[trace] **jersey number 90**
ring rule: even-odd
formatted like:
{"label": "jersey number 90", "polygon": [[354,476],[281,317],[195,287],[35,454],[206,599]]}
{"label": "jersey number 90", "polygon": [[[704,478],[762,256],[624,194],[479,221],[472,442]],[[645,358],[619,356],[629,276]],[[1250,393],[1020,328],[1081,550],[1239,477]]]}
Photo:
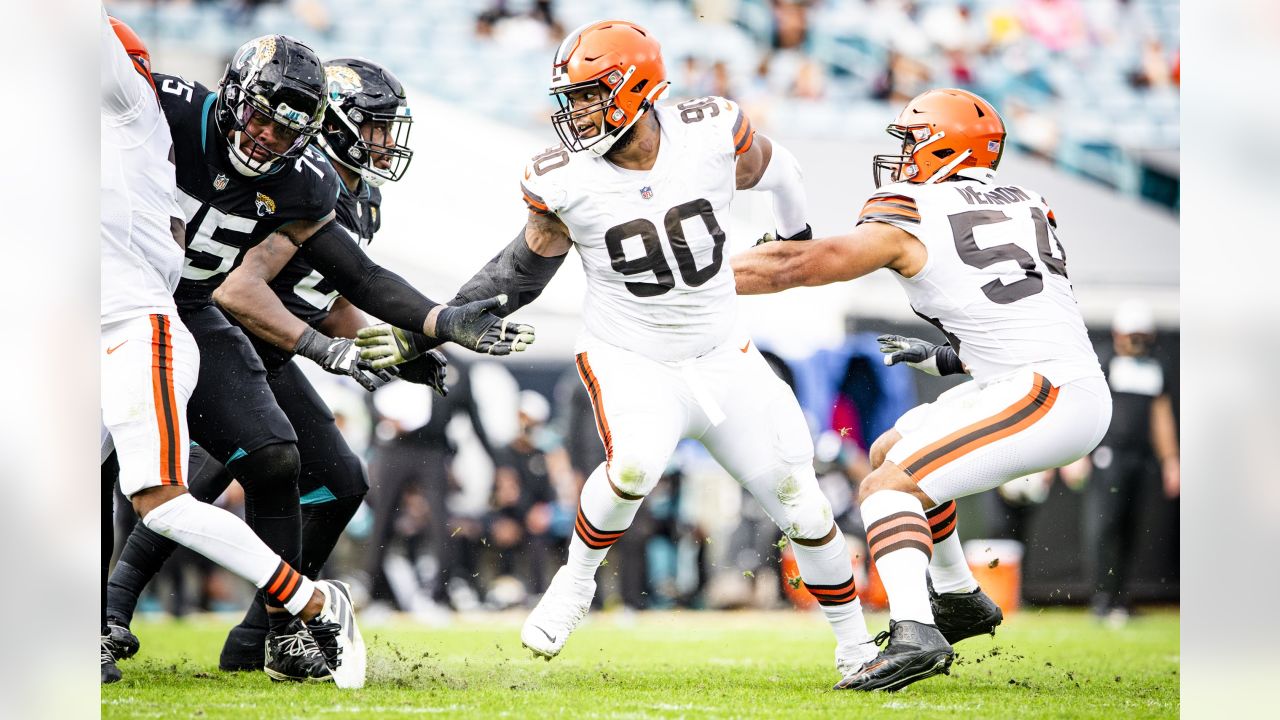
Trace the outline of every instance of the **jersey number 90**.
{"label": "jersey number 90", "polygon": [[[690,287],[701,286],[716,275],[722,267],[725,234],[715,217],[711,202],[700,198],[673,207],[665,213],[664,223],[666,234],[682,280]],[[658,229],[648,219],[640,218],[615,226],[606,232],[605,241],[613,269],[626,276],[652,272],[657,282],[626,282],[626,287],[634,295],[647,298],[665,294],[675,287],[674,275],[663,252]],[[712,263],[700,269],[696,265],[694,254],[687,241],[683,226],[684,221],[699,217],[714,241]],[[637,236],[641,239],[645,252],[643,257],[626,259],[622,241]]]}

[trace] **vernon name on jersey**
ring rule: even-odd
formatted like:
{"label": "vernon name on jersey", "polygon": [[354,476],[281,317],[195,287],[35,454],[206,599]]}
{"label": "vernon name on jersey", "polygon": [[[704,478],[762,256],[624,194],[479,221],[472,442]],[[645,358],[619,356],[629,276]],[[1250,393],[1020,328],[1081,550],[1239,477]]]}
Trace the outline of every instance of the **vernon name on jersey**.
{"label": "vernon name on jersey", "polygon": [[730,203],[736,190],[735,158],[751,146],[750,123],[735,103],[716,96],[655,108],[661,131],[658,157],[650,171],[628,171],[588,152],[572,154],[558,146],[534,157],[525,170],[522,188],[527,206],[535,213],[555,213],[567,228],[580,256],[587,282],[584,316],[585,331],[608,343],[662,361],[678,361],[704,354],[728,339],[735,323],[737,304],[732,270],[723,260]]}
{"label": "vernon name on jersey", "polygon": [[211,294],[242,258],[243,253],[286,223],[296,220],[317,221],[334,209],[341,181],[321,151],[310,145],[298,159],[258,178],[245,178],[232,168],[214,116],[216,94],[198,83],[156,73],[155,81],[174,141],[177,170],[178,199],[186,221],[186,256],[175,298],[180,309],[191,309],[211,303]]}
{"label": "vernon name on jersey", "polygon": [[[1018,186],[995,186],[992,170],[963,170],[961,178],[935,184],[896,183],[882,187],[864,206],[858,222],[888,222],[914,235],[926,246],[928,257],[923,268],[911,278],[894,275],[905,290],[914,311],[945,334],[974,378],[982,385],[1025,366],[1034,368],[1056,385],[1102,374],[1067,276],[1066,255],[1058,239],[1053,212],[1038,195]],[[974,205],[1000,205],[975,210]]]}

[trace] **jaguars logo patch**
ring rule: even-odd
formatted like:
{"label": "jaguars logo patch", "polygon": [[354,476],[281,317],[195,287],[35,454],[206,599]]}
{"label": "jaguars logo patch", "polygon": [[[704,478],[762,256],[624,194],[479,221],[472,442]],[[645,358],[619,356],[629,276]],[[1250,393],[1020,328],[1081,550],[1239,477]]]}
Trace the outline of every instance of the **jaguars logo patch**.
{"label": "jaguars logo patch", "polygon": [[256,195],[255,204],[258,216],[263,217],[274,214],[276,210],[276,205],[273,199],[259,191]]}

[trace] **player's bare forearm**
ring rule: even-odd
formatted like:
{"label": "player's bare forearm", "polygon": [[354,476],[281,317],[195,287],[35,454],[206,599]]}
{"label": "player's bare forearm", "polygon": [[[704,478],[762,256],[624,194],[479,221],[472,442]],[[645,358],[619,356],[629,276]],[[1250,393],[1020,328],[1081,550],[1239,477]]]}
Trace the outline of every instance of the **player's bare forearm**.
{"label": "player's bare forearm", "polygon": [[320,325],[319,330],[330,337],[338,337],[355,338],[360,329],[370,324],[367,316],[343,297],[339,297],[330,310],[329,314]]}
{"label": "player's bare forearm", "polygon": [[734,272],[737,294],[743,295],[768,294],[803,285],[806,274],[804,270],[807,261],[806,257],[812,254],[809,248],[815,244],[811,242],[773,242],[763,244],[731,258],[731,266]]}
{"label": "player's bare forearm", "polygon": [[289,312],[275,293],[267,284],[229,276],[213,294],[213,299],[236,318],[249,332],[284,350],[292,351],[308,328],[307,324]]}
{"label": "player's bare forearm", "polygon": [[296,248],[285,236],[273,234],[246,253],[244,260],[213,293],[213,299],[231,314],[252,333],[282,349],[292,350],[308,326],[286,309],[269,284],[294,255]]}

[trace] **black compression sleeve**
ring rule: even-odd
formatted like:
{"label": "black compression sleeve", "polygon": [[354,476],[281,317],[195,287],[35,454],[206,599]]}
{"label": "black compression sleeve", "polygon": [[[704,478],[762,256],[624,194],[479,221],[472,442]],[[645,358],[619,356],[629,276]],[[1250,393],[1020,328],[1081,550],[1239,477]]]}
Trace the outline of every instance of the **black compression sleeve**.
{"label": "black compression sleeve", "polygon": [[[546,257],[537,254],[527,245],[522,228],[521,233],[462,286],[448,305],[455,306],[486,299],[505,293],[508,297],[508,303],[491,311],[499,317],[506,317],[519,308],[529,304],[537,298],[563,263],[568,254]],[[444,342],[418,333],[414,339],[415,348],[423,352]]]}
{"label": "black compression sleeve", "polygon": [[496,315],[503,317],[532,302],[538,297],[565,260],[567,254],[551,257],[545,257],[537,254],[527,245],[523,228],[520,234],[474,276],[462,286],[450,304],[457,305],[489,298],[504,292],[508,297],[508,303],[494,311]]}
{"label": "black compression sleeve", "polygon": [[956,351],[948,344],[939,346],[935,356],[936,360],[936,365],[941,376],[945,376],[955,374],[963,374],[965,371],[963,363],[960,360]]}
{"label": "black compression sleeve", "polygon": [[420,332],[430,311],[439,304],[424,296],[398,275],[374,263],[350,237],[333,221],[324,226],[299,247],[305,259],[335,286],[338,291],[357,307],[397,327]]}

